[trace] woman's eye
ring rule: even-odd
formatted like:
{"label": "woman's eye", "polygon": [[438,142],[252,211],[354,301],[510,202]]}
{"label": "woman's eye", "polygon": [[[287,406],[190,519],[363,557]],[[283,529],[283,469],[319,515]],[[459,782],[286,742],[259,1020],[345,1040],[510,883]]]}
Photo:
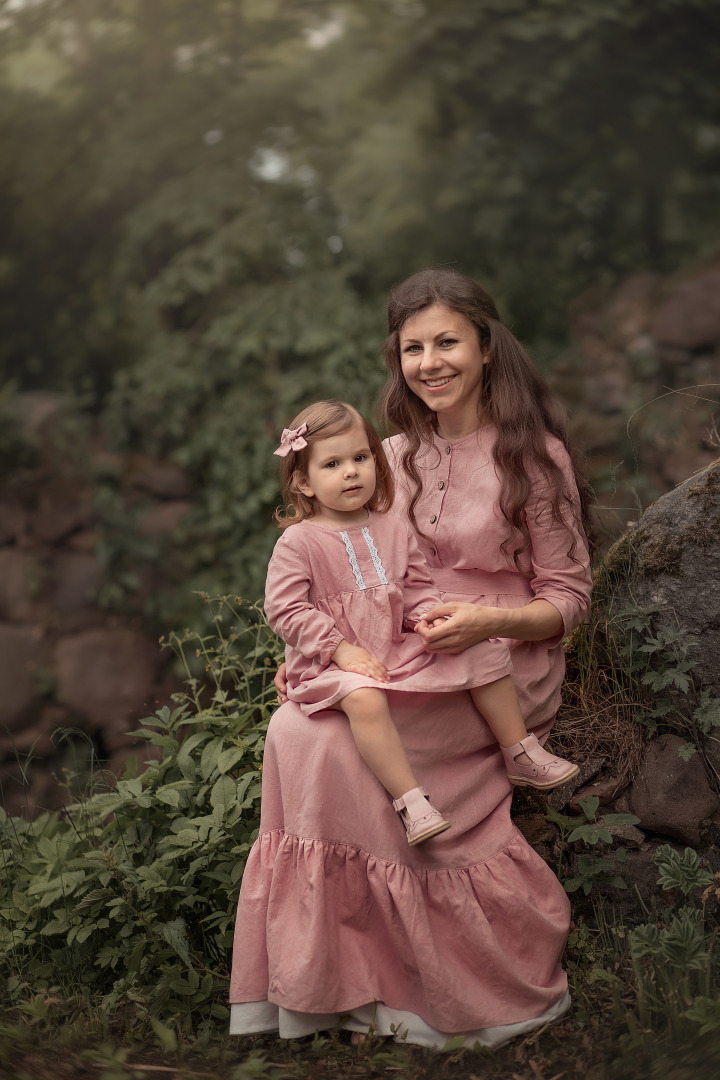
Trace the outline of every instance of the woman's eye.
{"label": "woman's eye", "polygon": [[409,345],[405,347],[404,352],[407,354],[414,354],[421,350],[421,346],[417,345]]}
{"label": "woman's eye", "polygon": [[457,339],[449,338],[445,338],[439,343],[443,346],[451,346],[457,344]]}

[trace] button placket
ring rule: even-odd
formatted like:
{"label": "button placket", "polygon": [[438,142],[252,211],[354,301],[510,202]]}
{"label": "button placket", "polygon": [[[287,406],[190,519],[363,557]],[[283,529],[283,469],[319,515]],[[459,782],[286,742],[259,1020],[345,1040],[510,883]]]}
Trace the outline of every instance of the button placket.
{"label": "button placket", "polygon": [[[428,520],[430,525],[436,525],[442,512],[444,493],[448,485],[451,448],[449,444],[445,444],[445,455],[441,460],[439,468],[442,478],[437,481],[435,486],[436,496],[432,501],[437,508],[435,512],[431,513]],[[430,548],[430,553],[432,557],[437,557],[437,547],[433,544]]]}

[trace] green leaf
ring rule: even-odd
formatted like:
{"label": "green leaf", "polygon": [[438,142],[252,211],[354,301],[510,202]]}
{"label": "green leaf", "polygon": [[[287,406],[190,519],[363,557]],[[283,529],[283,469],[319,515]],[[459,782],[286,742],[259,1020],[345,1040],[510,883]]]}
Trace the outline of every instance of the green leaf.
{"label": "green leaf", "polygon": [[200,766],[203,779],[208,780],[216,768],[221,754],[225,746],[225,741],[221,736],[212,740],[204,749],[202,753]]}
{"label": "green leaf", "polygon": [[596,796],[589,796],[579,801],[579,805],[587,821],[594,821],[600,802],[599,798]]}
{"label": "green leaf", "polygon": [[604,825],[608,826],[629,825],[636,825],[640,823],[640,818],[633,814],[626,814],[605,814],[602,820]]}
{"label": "green leaf", "polygon": [[178,954],[189,968],[191,965],[191,961],[186,934],[186,925],[183,919],[179,918],[163,924],[158,928],[163,938]]}
{"label": "green leaf", "polygon": [[223,816],[234,806],[237,800],[237,782],[227,775],[223,775],[217,780],[212,789],[210,795],[210,802],[214,809],[222,811]]}
{"label": "green leaf", "polygon": [[238,762],[242,760],[246,752],[245,748],[231,747],[222,752],[217,759],[217,769],[222,774],[227,773]]}
{"label": "green leaf", "polygon": [[117,793],[124,798],[131,799],[136,799],[143,794],[143,787],[141,779],[137,778],[131,779],[123,779],[118,781],[116,787]]}
{"label": "green leaf", "polygon": [[178,766],[185,777],[192,780],[196,774],[196,766],[193,757],[193,752],[211,737],[210,732],[204,731],[193,733],[183,740],[176,758]]}
{"label": "green leaf", "polygon": [[678,749],[678,754],[684,762],[688,762],[697,751],[697,747],[691,742],[684,742]]}
{"label": "green leaf", "polygon": [[158,800],[172,807],[178,807],[180,800],[180,794],[177,789],[169,786],[164,786],[156,790],[155,795]]}
{"label": "green leaf", "polygon": [[178,1043],[176,1033],[156,1017],[150,1016],[150,1022],[153,1030],[165,1052],[174,1053],[178,1051]]}

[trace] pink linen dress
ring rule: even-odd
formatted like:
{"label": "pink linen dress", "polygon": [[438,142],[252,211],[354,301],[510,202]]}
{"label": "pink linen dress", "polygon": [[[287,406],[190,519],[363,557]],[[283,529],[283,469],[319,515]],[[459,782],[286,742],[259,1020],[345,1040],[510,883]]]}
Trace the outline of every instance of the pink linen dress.
{"label": "pink linen dress", "polygon": [[[360,687],[377,687],[387,691],[444,692],[467,689],[502,678],[512,670],[507,647],[498,640],[482,642],[456,656],[427,653],[419,636],[410,630],[427,610],[440,601],[410,525],[395,514],[369,513],[367,521],[341,529],[305,521],[289,527],[277,542],[269,564],[264,605],[270,626],[285,643],[289,699],[298,702],[308,716],[332,707]],[[343,639],[364,648],[384,664],[391,680],[387,683],[341,669],[329,659]]]}
{"label": "pink linen dress", "polygon": [[[566,977],[559,963],[569,924],[569,901],[554,874],[514,827],[510,818],[511,791],[500,750],[465,692],[408,694],[389,690],[390,709],[416,775],[453,822],[450,830],[415,848],[408,847],[386,793],[356,752],[346,717],[332,709],[307,716],[295,701],[284,704],[271,720],[265,749],[261,827],[244,872],[236,926],[230,992],[232,1034],[277,1030],[286,1038],[337,1024],[359,1031],[372,1022],[377,1032],[433,1047],[461,1033],[467,1044],[495,1045],[558,1016],[568,1005]],[[498,509],[499,483],[492,461],[493,428],[488,427],[453,443],[437,436],[419,461],[424,489],[416,511],[419,526],[430,540],[419,540],[442,598],[518,608],[541,596],[559,610],[566,634],[583,619],[589,606],[590,578],[584,536],[576,535],[578,563],[569,558],[567,533],[551,525],[537,476],[525,514],[532,543],[521,559],[525,577],[500,550],[508,528]],[[549,730],[559,703],[564,661],[560,636],[545,642],[506,641],[513,659],[513,677],[527,724],[542,738]],[[385,444],[398,486],[397,510],[404,512],[409,496],[399,464],[405,437],[397,435]],[[565,448],[549,438],[548,449],[565,474],[570,495],[577,498]]]}

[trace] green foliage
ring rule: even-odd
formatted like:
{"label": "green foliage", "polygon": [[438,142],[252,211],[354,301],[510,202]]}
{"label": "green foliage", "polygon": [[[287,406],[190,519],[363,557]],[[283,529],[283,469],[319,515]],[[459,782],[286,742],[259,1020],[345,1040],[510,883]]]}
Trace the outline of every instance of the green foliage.
{"label": "green foliage", "polygon": [[208,1032],[226,1017],[227,963],[241,873],[258,827],[264,733],[275,698],[271,679],[278,662],[278,645],[257,609],[250,609],[243,620],[233,599],[225,597],[212,602],[214,634],[203,637],[186,631],[169,642],[185,659],[191,690],[174,710],[163,708],[134,734],[151,748],[147,768],[139,776],[133,759],[122,779],[55,814],[45,814],[30,822],[0,814],[0,836],[3,872],[0,876],[0,973],[8,996],[31,1018],[43,1019],[45,993],[70,993],[76,986],[101,997],[111,1012],[122,1003],[150,1025],[165,1049],[172,1049],[177,1031]]}
{"label": "green foliage", "polygon": [[711,690],[705,689],[700,692],[697,707],[693,713],[693,721],[699,731],[706,735],[711,735],[720,725],[720,699],[712,695]]}
{"label": "green foliage", "polygon": [[[720,93],[715,75],[720,59],[720,13],[712,0],[667,0],[661,5],[542,0],[501,5],[496,0],[369,3],[364,0],[146,0],[58,0],[22,5],[0,0],[4,27],[0,47],[0,177],[4,247],[0,254],[0,381],[15,379],[20,389],[61,388],[85,395],[117,445],[172,457],[186,468],[198,497],[197,514],[184,528],[189,586],[259,595],[273,534],[269,521],[279,497],[271,449],[289,417],[317,396],[342,396],[368,411],[383,379],[377,362],[387,287],[423,264],[453,264],[487,282],[519,334],[552,356],[565,336],[567,302],[585,288],[602,286],[636,269],[671,269],[720,243]],[[130,561],[132,540],[115,532],[118,566]]]}
{"label": "green foliage", "polygon": [[[550,806],[545,815],[547,820],[558,826],[560,833],[560,862],[557,872],[561,872],[567,844],[578,842],[594,847],[600,843],[609,846],[613,844],[614,837],[609,830],[610,826],[637,824],[640,819],[632,814],[605,814],[598,821],[596,817],[600,802],[596,796],[589,796],[579,802],[582,818],[578,824],[578,818],[562,814]],[[588,895],[596,884],[604,883],[618,888],[627,888],[626,884],[618,869],[626,859],[626,849],[621,848],[602,854],[596,852],[579,854],[576,863],[576,873],[564,881],[564,888],[570,894],[582,887],[584,894]]]}
{"label": "green foliage", "polygon": [[696,693],[692,678],[694,642],[687,630],[681,627],[657,625],[659,609],[655,605],[643,606],[625,604],[615,611],[609,625],[611,649],[615,649],[623,664],[627,685],[626,694],[643,700],[644,707],[635,711],[634,718],[654,734],[660,724],[665,729],[686,736],[688,741],[677,750],[684,761],[688,761],[696,752],[702,736],[710,735],[720,724],[720,701],[707,688]]}
{"label": "green foliage", "polygon": [[708,958],[702,924],[702,911],[692,908],[683,908],[673,918],[669,925],[660,929],[654,924],[644,924],[630,933],[631,954],[635,959],[650,956],[654,957],[662,964],[667,964],[678,970],[699,969],[704,967]]}
{"label": "green foliage", "polygon": [[674,889],[680,892],[685,900],[697,889],[710,886],[714,880],[713,875],[701,867],[701,860],[697,852],[690,848],[685,848],[682,855],[669,845],[661,845],[654,854],[654,860],[659,870],[658,883],[663,889],[668,890]]}

